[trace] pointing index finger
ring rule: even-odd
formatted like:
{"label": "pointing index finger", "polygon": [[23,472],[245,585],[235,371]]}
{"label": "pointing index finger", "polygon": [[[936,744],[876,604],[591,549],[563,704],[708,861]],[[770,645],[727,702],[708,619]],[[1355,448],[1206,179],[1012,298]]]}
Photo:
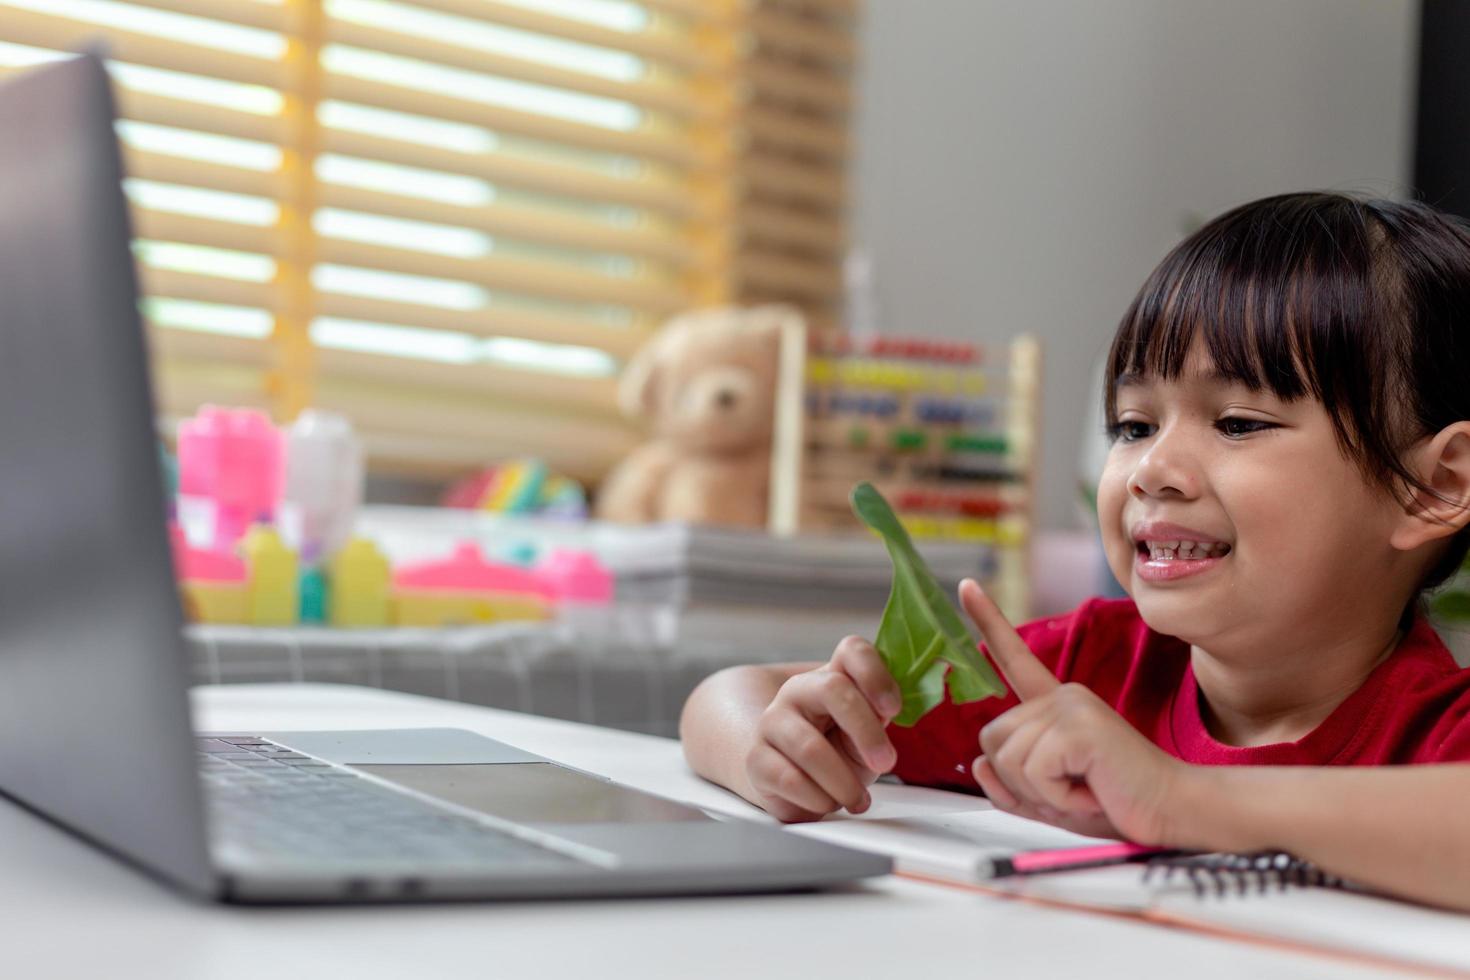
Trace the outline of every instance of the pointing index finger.
{"label": "pointing index finger", "polygon": [[1060,683],[1052,673],[1035,655],[993,602],[973,579],[965,579],[959,586],[959,598],[964,609],[981,633],[993,660],[1019,698],[1024,701],[1041,696],[1058,687]]}

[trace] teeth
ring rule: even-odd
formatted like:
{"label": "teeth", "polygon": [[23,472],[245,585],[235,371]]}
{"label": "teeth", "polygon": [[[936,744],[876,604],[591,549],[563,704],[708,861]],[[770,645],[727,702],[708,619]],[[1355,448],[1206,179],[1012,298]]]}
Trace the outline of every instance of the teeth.
{"label": "teeth", "polygon": [[1198,559],[1222,556],[1229,550],[1229,546],[1222,543],[1203,544],[1199,542],[1180,540],[1150,541],[1145,542],[1151,560]]}

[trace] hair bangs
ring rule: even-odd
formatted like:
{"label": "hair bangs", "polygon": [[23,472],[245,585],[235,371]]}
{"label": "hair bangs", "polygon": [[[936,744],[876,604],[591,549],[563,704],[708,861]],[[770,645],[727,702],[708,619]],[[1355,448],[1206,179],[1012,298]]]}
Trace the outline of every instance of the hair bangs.
{"label": "hair bangs", "polygon": [[1174,382],[1183,376],[1189,354],[1199,344],[1215,377],[1291,401],[1312,396],[1328,409],[1345,449],[1355,449],[1368,424],[1349,394],[1370,391],[1369,403],[1378,404],[1384,380],[1372,365],[1392,363],[1373,336],[1392,290],[1374,282],[1374,252],[1379,236],[1359,203],[1345,198],[1303,201],[1311,195],[1291,195],[1225,213],[1176,247],[1150,276],[1124,316],[1109,353],[1104,390],[1107,424],[1116,424],[1116,395],[1119,384],[1153,378]]}

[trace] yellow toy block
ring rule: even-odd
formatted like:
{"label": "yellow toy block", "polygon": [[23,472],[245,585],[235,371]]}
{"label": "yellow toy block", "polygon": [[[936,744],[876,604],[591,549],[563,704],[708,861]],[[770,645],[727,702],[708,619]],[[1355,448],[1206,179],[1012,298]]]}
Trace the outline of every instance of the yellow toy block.
{"label": "yellow toy block", "polygon": [[328,564],[328,621],[332,626],[366,628],[387,626],[390,621],[390,568],[388,560],[370,540],[354,537]]}
{"label": "yellow toy block", "polygon": [[274,529],[266,525],[256,525],[247,533],[240,546],[247,568],[247,624],[264,626],[293,625],[299,621],[299,592],[298,565],[295,553],[286,546]]}
{"label": "yellow toy block", "polygon": [[536,596],[524,594],[427,590],[398,590],[393,597],[393,621],[399,626],[441,626],[521,620],[542,620],[550,618],[551,610],[548,603]]}
{"label": "yellow toy block", "polygon": [[247,622],[248,608],[248,593],[245,583],[223,583],[203,581],[187,581],[180,584],[181,597],[186,617],[192,623],[241,624]]}

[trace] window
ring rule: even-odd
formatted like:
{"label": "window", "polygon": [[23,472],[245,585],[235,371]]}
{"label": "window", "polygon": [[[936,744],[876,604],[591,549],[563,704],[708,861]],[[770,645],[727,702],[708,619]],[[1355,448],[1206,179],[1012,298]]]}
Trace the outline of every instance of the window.
{"label": "window", "polygon": [[309,404],[345,412],[363,434],[373,467],[443,477],[506,455],[539,455],[561,472],[593,482],[637,440],[613,407],[619,364],[666,315],[686,307],[728,302],[796,302],[819,325],[835,324],[839,289],[854,0],[133,0],[0,0],[0,70],[10,73],[98,37],[107,45],[122,118],[119,123],[162,415],[181,417],[205,401],[266,407],[282,422]]}

